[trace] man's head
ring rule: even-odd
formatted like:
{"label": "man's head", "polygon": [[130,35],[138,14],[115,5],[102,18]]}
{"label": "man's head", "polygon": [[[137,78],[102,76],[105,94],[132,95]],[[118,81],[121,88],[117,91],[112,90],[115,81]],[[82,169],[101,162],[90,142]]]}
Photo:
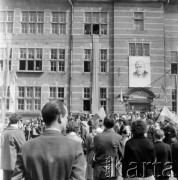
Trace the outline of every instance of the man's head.
{"label": "man's head", "polygon": [[104,120],[104,125],[107,129],[112,128],[113,128],[113,127],[115,124],[115,119],[113,118],[105,117]]}
{"label": "man's head", "polygon": [[140,137],[144,136],[147,130],[146,125],[147,124],[143,121],[141,120],[137,120],[133,122],[132,123],[131,127],[131,131],[133,135],[133,136]]}
{"label": "man's head", "polygon": [[9,118],[10,124],[17,124],[21,118],[17,113],[13,113]]}
{"label": "man's head", "polygon": [[164,135],[164,131],[160,129],[156,129],[154,133],[154,136],[155,140],[163,140],[165,136]]}
{"label": "man's head", "polygon": [[135,64],[135,68],[136,72],[138,75],[142,75],[144,73],[145,69],[145,63],[143,61],[139,60],[140,61],[136,61]]}
{"label": "man's head", "polygon": [[66,106],[60,101],[52,101],[47,103],[46,103],[42,109],[42,116],[44,121],[47,126],[49,126],[55,122],[56,122],[62,126],[62,128],[65,128],[67,123],[67,118],[68,112]]}

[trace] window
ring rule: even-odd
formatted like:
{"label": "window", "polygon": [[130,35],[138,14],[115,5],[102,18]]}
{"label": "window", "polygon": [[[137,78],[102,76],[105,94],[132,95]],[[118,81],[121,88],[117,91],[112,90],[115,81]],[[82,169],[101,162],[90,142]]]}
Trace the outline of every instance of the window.
{"label": "window", "polygon": [[18,86],[18,110],[22,110],[37,111],[41,109],[41,87],[34,87],[30,86],[28,87],[24,87],[20,86],[19,88]]}
{"label": "window", "polygon": [[[5,48],[0,48],[0,67],[1,69],[0,70],[5,70],[8,65],[9,67],[9,71],[11,71],[11,67],[12,53],[12,48],[8,48],[8,50]],[[7,58],[8,56],[8,60],[7,62]]]}
{"label": "window", "polygon": [[92,53],[91,49],[84,49],[84,72],[90,72],[91,68],[91,55],[92,57],[91,51]]}
{"label": "window", "polygon": [[0,33],[13,33],[13,28],[14,12],[12,11],[0,11]]}
{"label": "window", "polygon": [[[5,103],[6,109],[7,110],[9,110],[10,106],[10,87],[8,86],[6,90],[6,96],[5,94],[6,101],[6,105]],[[2,110],[2,100],[0,97],[0,107]]]}
{"label": "window", "polygon": [[50,87],[50,100],[59,100],[63,102],[64,102],[64,87]]}
{"label": "window", "polygon": [[100,72],[107,72],[107,49],[101,49],[100,52]]}
{"label": "window", "polygon": [[144,16],[143,12],[134,12],[134,30],[141,31],[145,30],[144,29]]}
{"label": "window", "polygon": [[83,106],[83,111],[90,111],[91,109],[91,89],[87,87],[85,87],[84,90]]}
{"label": "window", "polygon": [[43,34],[44,28],[44,12],[39,11],[35,12],[37,11],[22,11],[22,17],[21,28],[21,32],[25,34],[27,33],[32,34]]}
{"label": "window", "polygon": [[172,111],[177,112],[177,93],[176,89],[172,89]]}
{"label": "window", "polygon": [[172,51],[171,54],[171,74],[177,74],[178,72],[178,52],[176,51]]}
{"label": "window", "polygon": [[65,72],[65,60],[66,56],[65,51],[66,53],[65,49],[51,49],[51,71]]}
{"label": "window", "polygon": [[84,34],[105,34],[106,36],[107,32],[108,24],[107,12],[85,12],[85,16],[84,29]]}
{"label": "window", "polygon": [[52,34],[66,34],[66,12],[52,12],[52,21],[51,26],[52,30]]}
{"label": "window", "polygon": [[103,106],[105,111],[107,111],[107,89],[105,88],[100,88],[100,105]]}
{"label": "window", "polygon": [[27,48],[29,49],[24,48],[20,48],[20,55],[19,66],[19,70],[36,71],[40,71],[42,70],[42,66],[43,50],[40,48]]}
{"label": "window", "polygon": [[149,44],[137,43],[129,43],[129,55],[132,56],[150,56],[150,49]]}

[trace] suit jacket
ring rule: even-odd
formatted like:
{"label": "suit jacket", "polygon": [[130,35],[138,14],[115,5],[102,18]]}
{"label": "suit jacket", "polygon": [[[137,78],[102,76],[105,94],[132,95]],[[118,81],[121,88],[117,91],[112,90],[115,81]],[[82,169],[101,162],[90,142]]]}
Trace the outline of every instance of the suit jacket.
{"label": "suit jacket", "polygon": [[27,142],[22,146],[22,151],[18,156],[15,169],[13,175],[12,180],[19,180],[23,178],[30,180],[84,180],[84,157],[82,148],[80,143],[70,139],[63,135],[59,131],[53,130],[46,130],[43,134],[38,137]]}
{"label": "suit jacket", "polygon": [[122,169],[122,173],[123,177],[148,177],[153,175],[154,174],[153,167],[152,163],[154,163],[156,158],[155,153],[154,146],[152,142],[150,140],[143,136],[144,137],[134,137],[127,141],[125,146],[124,159]]}
{"label": "suit jacket", "polygon": [[173,145],[172,143],[172,157],[173,169],[174,175],[178,177],[178,143],[174,143]]}
{"label": "suit jacket", "polygon": [[103,131],[104,132],[95,136],[94,137],[94,147],[95,157],[94,172],[94,176],[97,177],[103,178],[108,177],[114,177],[118,176],[117,168],[115,166],[113,169],[109,169],[112,171],[108,171],[107,166],[111,167],[111,162],[112,160],[114,167],[117,163],[117,161],[123,157],[123,145],[121,139],[122,138],[119,134],[115,133],[113,129],[107,129]]}
{"label": "suit jacket", "polygon": [[7,126],[2,135],[2,142],[1,159],[1,168],[5,170],[11,170],[13,171],[14,169],[17,156],[17,153],[19,153],[21,149],[22,144],[26,142],[25,137],[24,132],[19,129],[12,126]]}
{"label": "suit jacket", "polygon": [[[155,145],[156,159],[157,157],[156,170],[155,175],[158,176],[165,176],[169,177],[171,174],[171,150],[170,145],[167,144],[161,141],[156,141],[154,145]],[[169,169],[168,171],[165,169]]]}

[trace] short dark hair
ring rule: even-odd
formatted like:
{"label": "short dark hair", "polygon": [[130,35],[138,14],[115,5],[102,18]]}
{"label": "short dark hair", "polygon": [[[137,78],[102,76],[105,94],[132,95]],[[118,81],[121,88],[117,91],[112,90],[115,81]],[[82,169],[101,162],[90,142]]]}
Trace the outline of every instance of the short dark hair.
{"label": "short dark hair", "polygon": [[[66,113],[66,110],[64,106],[63,102],[59,101],[51,101],[47,103],[46,103],[42,109],[42,116],[45,123],[45,124],[49,125],[54,121],[55,121],[58,116],[59,116],[59,119],[61,114],[63,118],[64,117]],[[61,124],[60,118],[59,121]]]}
{"label": "short dark hair", "polygon": [[146,123],[144,121],[140,120],[135,120],[137,121],[132,122],[131,129],[131,133],[132,131],[133,136],[144,136],[144,135],[146,132]]}
{"label": "short dark hair", "polygon": [[115,119],[113,118],[105,117],[104,120],[104,126],[107,128],[112,128],[115,124]]}
{"label": "short dark hair", "polygon": [[15,113],[11,114],[11,116],[9,118],[10,124],[15,124],[20,120],[21,116],[16,113]]}
{"label": "short dark hair", "polygon": [[158,139],[159,140],[163,138],[164,136],[164,131],[160,129],[156,129],[154,133],[155,140],[156,139]]}

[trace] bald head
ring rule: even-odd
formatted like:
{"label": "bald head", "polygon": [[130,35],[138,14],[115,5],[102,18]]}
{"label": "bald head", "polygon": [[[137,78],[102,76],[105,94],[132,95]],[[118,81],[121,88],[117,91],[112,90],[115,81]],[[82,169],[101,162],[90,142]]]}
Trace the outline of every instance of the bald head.
{"label": "bald head", "polygon": [[140,61],[136,61],[135,64],[136,73],[139,75],[142,75],[144,73],[145,69],[145,63],[143,61],[139,60]]}

